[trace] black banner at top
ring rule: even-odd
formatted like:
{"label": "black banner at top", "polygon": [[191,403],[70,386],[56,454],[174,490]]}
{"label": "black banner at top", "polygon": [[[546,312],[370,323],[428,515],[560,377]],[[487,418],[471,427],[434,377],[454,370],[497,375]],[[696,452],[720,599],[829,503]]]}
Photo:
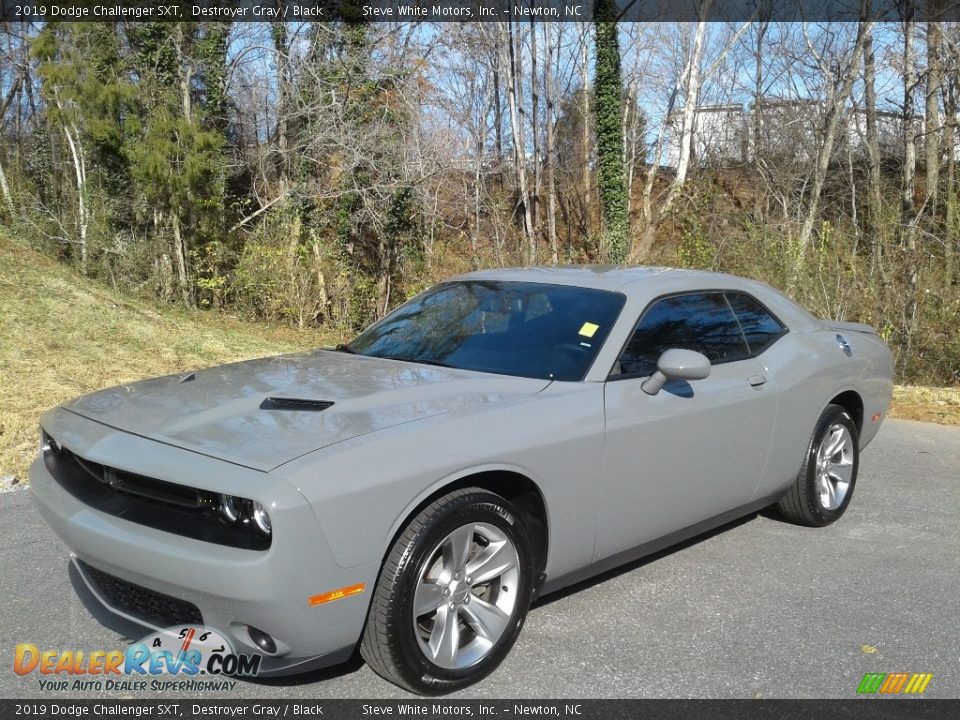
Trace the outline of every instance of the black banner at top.
{"label": "black banner at top", "polygon": [[[0,0],[0,21],[85,21],[198,22],[205,21],[254,22],[502,22],[510,20],[565,22],[587,22],[595,20],[595,8],[610,4],[601,0],[461,0]],[[916,21],[960,21],[960,0],[612,0],[615,18],[623,22],[690,22],[695,21],[732,22],[752,20],[856,22],[864,16],[877,21],[899,21],[908,11]]]}

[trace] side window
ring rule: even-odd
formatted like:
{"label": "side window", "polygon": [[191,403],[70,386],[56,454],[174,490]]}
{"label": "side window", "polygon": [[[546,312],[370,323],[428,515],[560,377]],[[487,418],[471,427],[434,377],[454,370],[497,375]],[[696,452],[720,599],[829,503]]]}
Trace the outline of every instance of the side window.
{"label": "side window", "polygon": [[658,358],[666,349],[681,348],[702,352],[712,363],[730,362],[748,357],[750,352],[736,319],[722,292],[713,292],[672,296],[657,301],[645,311],[619,360],[619,374],[650,375],[655,371]]}
{"label": "side window", "polygon": [[726,297],[738,319],[752,355],[760,354],[787,332],[785,326],[773,316],[755,299],[748,295],[740,293],[727,293]]}

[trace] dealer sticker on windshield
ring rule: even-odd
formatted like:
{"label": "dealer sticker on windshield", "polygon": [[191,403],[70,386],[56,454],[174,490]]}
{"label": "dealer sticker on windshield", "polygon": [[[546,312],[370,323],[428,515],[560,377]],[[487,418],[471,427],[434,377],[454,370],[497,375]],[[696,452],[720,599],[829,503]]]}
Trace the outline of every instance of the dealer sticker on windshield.
{"label": "dealer sticker on windshield", "polygon": [[595,334],[598,329],[599,329],[599,325],[589,322],[585,322],[581,327],[579,331],[580,335],[588,338],[592,338]]}

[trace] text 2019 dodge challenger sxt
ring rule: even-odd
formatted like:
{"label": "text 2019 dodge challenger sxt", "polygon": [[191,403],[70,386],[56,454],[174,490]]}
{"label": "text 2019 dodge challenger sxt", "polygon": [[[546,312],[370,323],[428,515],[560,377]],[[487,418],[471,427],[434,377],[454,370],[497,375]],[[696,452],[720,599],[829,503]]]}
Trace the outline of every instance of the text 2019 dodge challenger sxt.
{"label": "text 2019 dodge challenger sxt", "polygon": [[576,267],[483,271],[462,276],[425,291],[342,347],[244,362],[104,390],[63,404],[42,417],[42,450],[31,470],[31,486],[44,517],[71,549],[74,583],[101,617],[151,630],[188,622],[215,628],[240,651],[263,655],[263,672],[290,672],[345,660],[357,647],[375,672],[412,691],[440,694],[476,681],[494,669],[515,642],[533,598],[776,502],[787,519],[813,526],[825,526],[843,515],[856,487],[859,452],[874,438],[892,393],[892,354],[869,326],[818,320],[768,286],[727,275],[652,268]]}

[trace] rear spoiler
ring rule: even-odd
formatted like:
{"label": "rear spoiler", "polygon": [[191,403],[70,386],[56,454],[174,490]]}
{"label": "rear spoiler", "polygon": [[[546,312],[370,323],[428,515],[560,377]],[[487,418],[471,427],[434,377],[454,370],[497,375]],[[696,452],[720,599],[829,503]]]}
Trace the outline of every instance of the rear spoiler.
{"label": "rear spoiler", "polygon": [[832,330],[854,332],[879,336],[879,334],[873,327],[863,323],[847,322],[828,320],[824,322],[827,328]]}

